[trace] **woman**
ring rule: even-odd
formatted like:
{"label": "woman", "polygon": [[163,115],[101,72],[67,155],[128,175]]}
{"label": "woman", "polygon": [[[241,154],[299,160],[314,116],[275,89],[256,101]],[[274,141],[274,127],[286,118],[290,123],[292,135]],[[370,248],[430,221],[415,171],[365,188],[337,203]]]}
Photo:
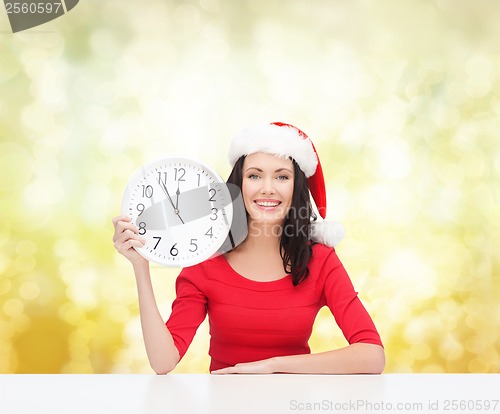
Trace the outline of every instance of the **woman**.
{"label": "woman", "polygon": [[[142,327],[149,361],[156,373],[164,374],[174,369],[187,350],[197,329],[208,313],[210,328],[210,371],[214,374],[247,373],[291,373],[336,374],[382,373],[385,363],[383,347],[374,324],[363,306],[334,250],[336,233],[328,229],[327,223],[316,223],[309,196],[309,189],[322,218],[326,216],[326,193],[321,166],[312,142],[302,131],[288,124],[275,123],[247,129],[232,139],[229,158],[234,167],[228,181],[241,188],[248,219],[248,238],[233,251],[181,271],[176,282],[176,298],[166,325],[159,314],[151,284],[148,262],[134,250],[133,246],[142,246],[144,241],[129,218],[123,216],[113,219],[115,228],[114,241],[116,249],[132,262],[137,283]],[[311,355],[308,343],[315,317],[322,306],[329,306],[349,345],[343,348]]]}

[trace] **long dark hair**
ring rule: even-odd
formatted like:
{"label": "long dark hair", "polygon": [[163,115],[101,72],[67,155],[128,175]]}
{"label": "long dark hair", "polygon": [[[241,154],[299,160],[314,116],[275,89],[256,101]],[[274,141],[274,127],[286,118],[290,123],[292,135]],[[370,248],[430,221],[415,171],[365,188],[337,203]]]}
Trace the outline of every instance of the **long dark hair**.
{"label": "long dark hair", "polygon": [[[292,282],[295,287],[309,276],[308,262],[312,256],[312,246],[313,242],[309,241],[309,236],[311,219],[316,221],[316,216],[312,209],[309,194],[309,188],[306,176],[295,161],[292,159],[294,170],[294,186],[291,205],[284,223],[280,239],[280,254],[283,261],[283,266],[285,273],[292,275]],[[244,155],[238,159],[231,172],[227,182],[242,188]]]}

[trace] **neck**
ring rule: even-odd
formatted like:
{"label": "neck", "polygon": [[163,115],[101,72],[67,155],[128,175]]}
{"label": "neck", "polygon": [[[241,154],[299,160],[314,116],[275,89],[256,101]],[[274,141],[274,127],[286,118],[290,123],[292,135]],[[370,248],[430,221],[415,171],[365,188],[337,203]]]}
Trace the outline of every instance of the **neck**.
{"label": "neck", "polygon": [[274,224],[258,223],[250,220],[248,228],[248,237],[245,243],[247,248],[257,250],[267,254],[277,252],[279,253],[279,248],[282,229],[282,224]]}

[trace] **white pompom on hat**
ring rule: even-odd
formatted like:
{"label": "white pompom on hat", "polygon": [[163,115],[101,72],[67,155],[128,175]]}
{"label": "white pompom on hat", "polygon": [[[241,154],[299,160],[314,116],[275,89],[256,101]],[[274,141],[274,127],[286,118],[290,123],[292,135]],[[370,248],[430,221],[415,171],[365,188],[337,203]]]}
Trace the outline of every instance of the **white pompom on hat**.
{"label": "white pompom on hat", "polygon": [[[326,193],[324,176],[317,152],[312,142],[304,132],[292,125],[279,122],[259,125],[245,129],[231,139],[229,151],[229,160],[232,167],[240,157],[259,152],[264,152],[283,157],[290,157],[295,160],[308,179],[309,190],[319,213],[322,218],[326,218]],[[345,234],[343,227],[339,223],[322,221],[311,223],[311,230],[310,237],[313,241],[333,247],[339,243]]]}

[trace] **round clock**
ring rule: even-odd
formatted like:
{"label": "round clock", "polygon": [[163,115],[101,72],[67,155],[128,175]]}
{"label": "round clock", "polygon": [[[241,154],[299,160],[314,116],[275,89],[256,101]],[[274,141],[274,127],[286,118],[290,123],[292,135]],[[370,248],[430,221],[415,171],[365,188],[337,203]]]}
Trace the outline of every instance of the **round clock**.
{"label": "round clock", "polygon": [[216,254],[229,236],[233,217],[233,206],[230,191],[220,176],[205,164],[188,158],[168,157],[144,166],[133,175],[125,190],[122,203],[122,213],[128,215],[139,229],[139,233],[147,240],[144,247],[135,249],[146,259],[163,265],[181,267],[190,266],[201,262]]}

